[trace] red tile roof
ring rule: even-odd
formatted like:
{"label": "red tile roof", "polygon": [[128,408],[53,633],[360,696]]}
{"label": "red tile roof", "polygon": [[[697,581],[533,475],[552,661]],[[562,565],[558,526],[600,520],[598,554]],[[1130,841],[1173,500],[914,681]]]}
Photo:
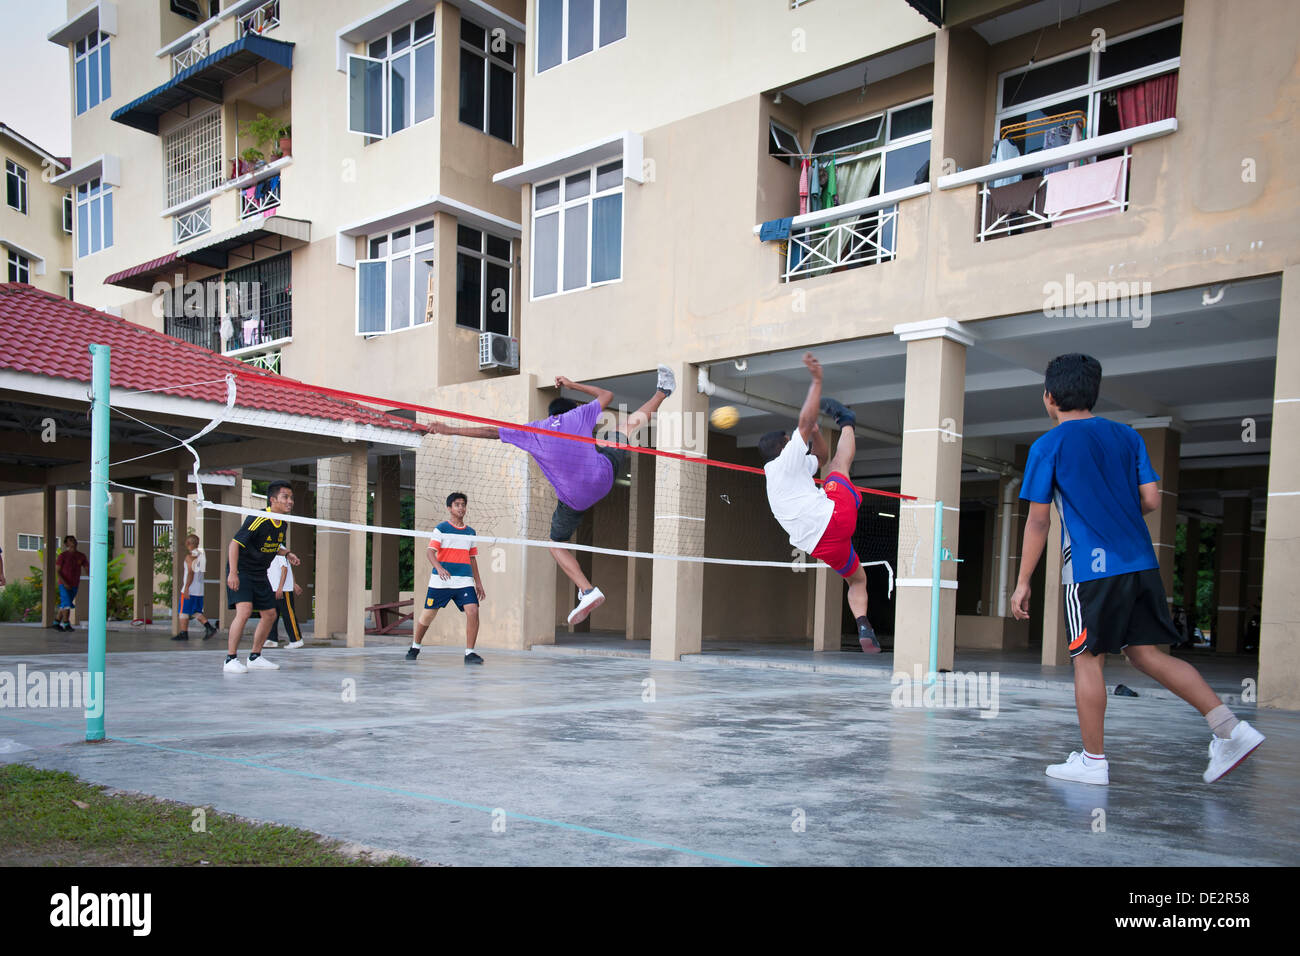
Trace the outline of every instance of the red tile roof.
{"label": "red tile roof", "polygon": [[160,269],[176,261],[178,257],[174,251],[163,256],[137,265],[108,276],[102,281],[104,285],[122,285],[143,290],[151,289],[151,284],[147,281],[143,284],[126,281],[141,276],[150,277]]}
{"label": "red tile roof", "polygon": [[300,384],[233,359],[21,283],[0,283],[0,369],[89,383],[91,375],[90,344],[105,344],[111,348],[110,384],[113,389],[158,391],[162,394],[225,405],[227,388],[222,378],[230,372],[238,373],[236,407],[416,432],[425,430],[409,420],[371,410],[357,403],[304,390]]}

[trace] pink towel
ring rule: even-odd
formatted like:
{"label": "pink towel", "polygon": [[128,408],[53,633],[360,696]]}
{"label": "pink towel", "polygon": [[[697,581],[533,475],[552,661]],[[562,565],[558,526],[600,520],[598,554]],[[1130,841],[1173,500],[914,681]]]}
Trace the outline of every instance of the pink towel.
{"label": "pink towel", "polygon": [[800,215],[807,214],[809,205],[809,160],[804,158],[801,162],[801,170],[799,182]]}
{"label": "pink towel", "polygon": [[1122,201],[1125,187],[1124,167],[1126,162],[1122,156],[1117,158],[1051,173],[1046,178],[1046,192],[1043,211],[1048,217],[1070,212],[1070,222],[1099,217],[1119,211],[1119,207],[1110,201]]}

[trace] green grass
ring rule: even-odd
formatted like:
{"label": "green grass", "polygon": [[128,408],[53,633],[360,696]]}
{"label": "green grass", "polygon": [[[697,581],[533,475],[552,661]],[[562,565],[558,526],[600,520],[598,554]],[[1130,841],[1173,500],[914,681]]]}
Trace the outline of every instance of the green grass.
{"label": "green grass", "polygon": [[0,765],[0,866],[27,865],[106,865],[331,866],[414,865],[415,861],[397,857],[376,861],[339,852],[343,844],[309,832],[278,825],[249,823],[204,807],[205,832],[194,831],[195,808],[146,796],[110,794],[67,773],[39,769],[21,764]]}

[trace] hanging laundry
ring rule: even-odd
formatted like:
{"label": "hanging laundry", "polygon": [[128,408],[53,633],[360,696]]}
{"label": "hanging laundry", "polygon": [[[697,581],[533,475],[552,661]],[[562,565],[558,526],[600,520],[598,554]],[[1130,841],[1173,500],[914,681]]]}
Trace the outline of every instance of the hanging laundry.
{"label": "hanging laundry", "polygon": [[[999,162],[1020,156],[1020,150],[1011,140],[1004,138],[998,141],[991,152],[990,163]],[[1001,178],[991,183],[994,188],[1020,181],[1022,176],[1018,174],[1013,176]]]}
{"label": "hanging laundry", "polygon": [[821,207],[822,175],[822,169],[817,160],[813,159],[810,164],[809,189],[809,201],[810,208],[816,209]]}
{"label": "hanging laundry", "polygon": [[[1043,146],[1044,150],[1066,145],[1072,141],[1073,124],[1063,124],[1047,129],[1044,133]],[[1048,168],[1043,171],[1044,176],[1067,168],[1067,164],[1062,163]]]}
{"label": "hanging laundry", "polygon": [[838,188],[835,161],[833,157],[828,164],[827,169],[827,183],[824,192],[824,203],[822,208],[830,208],[839,204],[838,193]]}
{"label": "hanging laundry", "polygon": [[759,235],[760,241],[784,240],[789,238],[791,230],[792,217],[785,217],[764,222],[761,226]]}
{"label": "hanging laundry", "polygon": [[1067,170],[1045,177],[1046,191],[1042,212],[1050,216],[1070,213],[1070,221],[1094,218],[1118,212],[1124,195],[1126,162],[1122,156],[1104,161],[1086,165],[1073,170]]}
{"label": "hanging laundry", "polygon": [[801,160],[801,169],[799,181],[799,214],[802,215],[808,213],[810,183],[809,182],[809,170],[810,164],[807,158]]}

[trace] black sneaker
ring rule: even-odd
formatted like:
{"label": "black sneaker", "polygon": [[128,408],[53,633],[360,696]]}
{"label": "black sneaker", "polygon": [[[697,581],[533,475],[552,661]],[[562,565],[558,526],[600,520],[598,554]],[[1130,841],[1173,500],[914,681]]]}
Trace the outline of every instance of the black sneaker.
{"label": "black sneaker", "polygon": [[61,631],[66,633],[74,630],[73,626],[69,622],[64,622],[60,628]]}
{"label": "black sneaker", "polygon": [[821,411],[831,417],[835,422],[837,427],[842,428],[856,425],[856,414],[846,406],[832,398],[822,398],[820,405]]}
{"label": "black sneaker", "polygon": [[420,648],[414,647],[410,647],[407,651],[405,658],[408,661],[413,661],[417,660]]}
{"label": "black sneaker", "polygon": [[185,641],[189,640],[187,632],[179,632],[170,639],[173,641]]}
{"label": "black sneaker", "polygon": [[210,621],[203,625],[204,629],[204,634],[203,639],[205,640],[211,638],[218,630],[217,626]]}
{"label": "black sneaker", "polygon": [[468,665],[471,664],[482,664],[483,660],[480,656],[473,652],[472,652],[464,656],[464,663]]}
{"label": "black sneaker", "polygon": [[63,631],[63,626],[62,622],[57,620],[48,625],[49,628],[54,629],[61,632]]}

